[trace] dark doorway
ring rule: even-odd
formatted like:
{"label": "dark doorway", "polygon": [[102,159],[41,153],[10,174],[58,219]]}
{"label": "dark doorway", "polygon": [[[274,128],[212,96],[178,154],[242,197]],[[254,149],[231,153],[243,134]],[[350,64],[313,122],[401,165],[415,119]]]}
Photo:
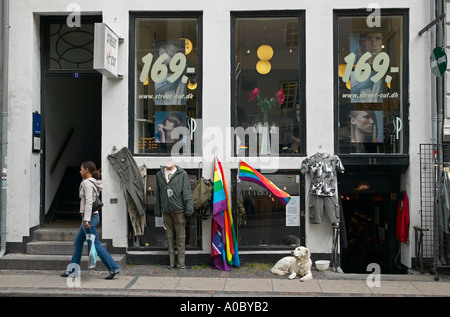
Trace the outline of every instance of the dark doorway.
{"label": "dark doorway", "polygon": [[42,57],[42,119],[43,131],[42,154],[42,212],[41,223],[59,221],[77,220],[79,226],[79,203],[78,190],[81,179],[79,173],[81,162],[88,160],[92,161],[101,169],[102,75],[93,69],[94,23],[101,22],[101,17],[94,17],[82,18],[80,27],[69,27],[66,22],[66,17],[41,17]]}
{"label": "dark doorway", "polygon": [[347,238],[347,247],[341,251],[342,270],[347,273],[367,273],[367,266],[371,263],[379,264],[382,274],[404,273],[404,268],[400,263],[399,242],[395,235],[400,175],[387,173],[376,174],[366,173],[351,173],[340,179],[341,195]]}

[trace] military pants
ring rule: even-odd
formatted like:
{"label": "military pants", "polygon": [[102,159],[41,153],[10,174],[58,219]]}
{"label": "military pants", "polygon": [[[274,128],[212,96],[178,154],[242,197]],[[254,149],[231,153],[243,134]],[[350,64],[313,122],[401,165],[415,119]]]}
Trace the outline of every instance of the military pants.
{"label": "military pants", "polygon": [[[168,242],[168,249],[170,265],[171,267],[175,267],[175,263],[178,268],[185,268],[185,244],[186,232],[185,228],[186,220],[184,210],[171,213],[164,213],[163,216],[166,238]],[[174,240],[176,240],[177,252],[177,261],[175,262]]]}
{"label": "military pants", "polygon": [[329,219],[333,226],[337,226],[340,221],[340,208],[336,196],[329,196],[309,195],[309,215],[310,223],[320,224],[322,221],[324,210],[328,214]]}

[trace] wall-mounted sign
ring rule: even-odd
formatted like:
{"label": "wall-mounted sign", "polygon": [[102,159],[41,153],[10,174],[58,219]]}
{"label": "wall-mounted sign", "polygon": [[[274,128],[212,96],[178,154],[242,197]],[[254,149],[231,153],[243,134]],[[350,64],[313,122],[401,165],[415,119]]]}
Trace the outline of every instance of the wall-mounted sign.
{"label": "wall-mounted sign", "polygon": [[42,130],[42,121],[41,116],[38,112],[34,112],[33,115],[33,134],[40,135]]}
{"label": "wall-mounted sign", "polygon": [[437,77],[441,77],[445,72],[447,67],[447,58],[446,53],[444,48],[440,47],[435,47],[437,48],[434,48],[430,57],[430,65],[432,73]]}
{"label": "wall-mounted sign", "polygon": [[32,151],[35,152],[40,152],[41,148],[41,140],[40,138],[42,130],[42,124],[41,115],[37,112],[35,112],[31,115],[33,115],[33,126],[32,130],[33,138],[33,144]]}
{"label": "wall-mounted sign", "polygon": [[119,47],[120,37],[113,32],[106,24],[102,23],[95,23],[94,38],[94,59],[93,68],[109,78],[118,78],[122,77],[118,72]]}

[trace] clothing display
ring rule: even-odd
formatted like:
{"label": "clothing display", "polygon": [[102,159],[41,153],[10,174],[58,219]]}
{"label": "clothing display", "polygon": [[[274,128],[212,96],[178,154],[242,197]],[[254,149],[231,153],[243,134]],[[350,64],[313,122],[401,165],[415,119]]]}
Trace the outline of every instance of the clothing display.
{"label": "clothing display", "polygon": [[337,192],[336,184],[337,182],[337,172],[343,173],[345,169],[340,159],[337,155],[332,155],[328,153],[319,153],[319,152],[309,157],[305,158],[301,165],[301,173],[304,174],[309,173],[311,177],[311,183],[309,191],[309,215],[310,223],[321,223],[324,209],[334,227],[340,222],[340,207],[336,196]]}
{"label": "clothing display", "polygon": [[326,153],[317,153],[304,159],[301,166],[301,174],[309,173],[311,176],[311,184],[309,192],[310,194],[324,196],[333,196],[337,194],[336,185],[337,176],[336,172],[344,173],[345,169],[340,159],[337,155],[333,155]]}
{"label": "clothing display", "polygon": [[[185,227],[186,221],[186,216],[191,216],[194,212],[192,196],[192,192],[187,172],[169,161],[165,166],[161,166],[161,170],[156,175],[156,189],[155,194],[156,198],[155,209],[155,216],[159,217],[163,216],[164,225],[166,237],[168,244],[168,248],[170,267],[185,268],[185,245],[186,231]],[[177,259],[175,264],[174,240],[176,241],[177,249]]]}
{"label": "clothing display", "polygon": [[329,219],[332,224],[340,222],[340,209],[338,201],[336,196],[327,196],[313,195],[309,195],[309,217],[310,223],[320,224],[322,221],[324,210],[327,214]]}
{"label": "clothing display", "polygon": [[143,236],[146,225],[145,188],[142,174],[128,148],[125,147],[115,153],[108,155],[109,162],[120,178],[120,185],[123,190],[127,208],[135,236]]}
{"label": "clothing display", "polygon": [[437,196],[438,220],[438,239],[439,247],[438,249],[439,257],[438,257],[441,264],[450,264],[450,176],[449,171],[446,169],[442,171]]}
{"label": "clothing display", "polygon": [[408,242],[409,234],[409,225],[410,221],[409,214],[409,204],[408,197],[406,192],[402,192],[399,197],[398,204],[396,224],[396,236],[401,242],[406,243]]}
{"label": "clothing display", "polygon": [[174,164],[174,169],[169,181],[166,180],[165,173],[166,166],[161,166],[161,170],[156,175],[156,189],[155,194],[156,198],[155,207],[155,216],[159,217],[166,213],[170,213],[181,210],[184,210],[186,216],[191,216],[194,212],[192,197],[192,191],[187,172]]}
{"label": "clothing display", "polygon": [[449,193],[450,187],[450,176],[448,171],[442,171],[441,181],[438,190],[438,197],[439,219],[439,223],[440,227],[445,233],[450,234],[450,191]]}

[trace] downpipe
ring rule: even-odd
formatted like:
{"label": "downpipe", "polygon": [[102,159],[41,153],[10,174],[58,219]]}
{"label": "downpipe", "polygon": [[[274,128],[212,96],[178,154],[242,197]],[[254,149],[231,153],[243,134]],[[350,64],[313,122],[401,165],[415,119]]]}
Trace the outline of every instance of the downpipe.
{"label": "downpipe", "polygon": [[0,207],[1,217],[1,225],[0,232],[1,237],[0,248],[0,258],[6,254],[6,210],[7,176],[7,166],[6,162],[7,156],[7,135],[8,101],[8,80],[9,58],[9,0],[3,0],[4,45],[3,50],[3,79],[2,102],[2,138],[1,145],[2,149],[1,156],[2,169],[1,190],[1,198],[0,196],[1,203]]}

